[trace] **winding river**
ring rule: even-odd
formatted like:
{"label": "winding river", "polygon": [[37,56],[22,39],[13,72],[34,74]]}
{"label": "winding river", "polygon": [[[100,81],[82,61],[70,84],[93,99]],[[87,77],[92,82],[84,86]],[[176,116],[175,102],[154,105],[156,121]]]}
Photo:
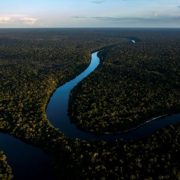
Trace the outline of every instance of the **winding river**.
{"label": "winding river", "polygon": [[[100,63],[100,60],[98,56],[98,52],[92,53],[91,61],[89,65],[86,70],[72,80],[68,82],[56,89],[50,100],[46,110],[47,116],[51,123],[68,137],[71,138],[78,138],[84,140],[94,141],[99,140],[106,140],[112,141],[118,139],[129,140],[133,140],[140,139],[144,137],[149,136],[157,130],[178,122],[180,122],[180,114],[168,115],[163,116],[151,119],[140,125],[136,127],[125,132],[119,132],[112,134],[97,135],[93,133],[84,131],[79,129],[72,123],[70,118],[68,115],[68,106],[70,94],[74,87],[76,86],[96,69]],[[51,163],[51,158],[41,150],[37,148],[27,144],[9,135],[1,133],[0,136],[0,150],[4,151],[8,158],[8,161],[12,168],[15,176],[17,180],[26,179],[55,179],[52,168]],[[136,41],[132,39],[131,43],[135,45]]]}
{"label": "winding river", "polygon": [[[76,127],[76,125],[72,123],[70,118],[68,114],[68,106],[70,94],[71,92],[74,88],[76,86],[96,69],[100,63],[100,60],[98,56],[98,52],[94,52],[91,56],[91,62],[87,69],[77,76],[77,77],[61,86],[55,91],[50,100],[46,110],[47,116],[50,122],[57,128],[59,128],[60,131],[64,133],[66,137],[73,138],[78,138],[82,140],[95,141],[100,140],[113,141],[118,139],[127,140],[125,141],[132,140],[137,140],[150,135],[154,133],[157,130],[168,126],[169,125],[174,124],[178,122],[180,122],[180,114],[168,115],[161,116],[154,118],[151,119],[140,125],[125,132],[118,132],[111,134],[98,135],[92,132],[90,132],[84,131]],[[135,40],[131,40],[131,43],[135,44],[136,42]]]}

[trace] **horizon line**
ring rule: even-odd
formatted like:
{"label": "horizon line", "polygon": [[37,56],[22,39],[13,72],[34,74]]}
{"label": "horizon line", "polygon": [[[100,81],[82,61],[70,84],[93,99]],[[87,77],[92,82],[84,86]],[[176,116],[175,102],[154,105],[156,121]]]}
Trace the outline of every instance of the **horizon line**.
{"label": "horizon line", "polygon": [[80,27],[76,26],[78,27],[0,27],[0,29],[180,29],[180,27]]}

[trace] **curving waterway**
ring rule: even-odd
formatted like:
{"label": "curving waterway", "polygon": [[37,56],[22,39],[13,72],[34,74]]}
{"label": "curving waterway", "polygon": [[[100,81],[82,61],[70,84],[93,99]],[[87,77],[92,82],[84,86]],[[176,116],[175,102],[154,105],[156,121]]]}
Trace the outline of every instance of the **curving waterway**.
{"label": "curving waterway", "polygon": [[[112,134],[97,135],[90,132],[86,132],[82,130],[77,128],[75,124],[72,123],[70,118],[68,115],[68,111],[69,99],[71,91],[83,80],[93,72],[100,64],[100,60],[98,56],[98,52],[94,52],[91,56],[91,61],[89,65],[86,70],[72,80],[57,88],[50,99],[46,110],[47,116],[50,122],[57,128],[64,133],[66,137],[73,138],[78,138],[84,140],[88,140],[92,141],[101,140],[113,141],[117,139],[130,140],[134,140],[143,138],[152,134],[159,129],[163,128],[175,123],[180,122],[180,114],[169,115],[153,118],[138,126],[125,132],[119,132]],[[0,150],[4,151],[8,158],[8,161],[13,170],[13,174],[15,175],[15,179],[22,180],[35,179],[42,179],[46,180],[55,179],[52,166],[51,165],[51,158],[40,149],[27,144],[19,140],[12,136],[6,134],[0,133]],[[135,45],[136,41],[132,39],[131,43]]]}
{"label": "curving waterway", "polygon": [[[178,122],[180,122],[180,114],[168,115],[164,115],[159,117],[153,118],[140,125],[125,132],[117,132],[112,134],[108,134],[98,135],[92,132],[90,132],[84,131],[80,129],[73,123],[72,122],[68,114],[68,109],[70,93],[75,87],[76,86],[96,69],[100,63],[100,60],[98,56],[98,52],[94,52],[91,56],[91,60],[90,64],[85,71],[84,71],[75,78],[56,89],[56,90],[52,96],[47,107],[46,113],[49,120],[52,124],[62,132],[63,132],[66,137],[73,138],[78,138],[82,140],[96,141],[99,140],[113,141],[114,140],[120,139],[128,141],[129,140],[137,140],[150,135],[152,134],[159,129],[166,127],[169,125],[174,124]],[[132,39],[130,43],[134,44],[137,42],[136,41]]]}

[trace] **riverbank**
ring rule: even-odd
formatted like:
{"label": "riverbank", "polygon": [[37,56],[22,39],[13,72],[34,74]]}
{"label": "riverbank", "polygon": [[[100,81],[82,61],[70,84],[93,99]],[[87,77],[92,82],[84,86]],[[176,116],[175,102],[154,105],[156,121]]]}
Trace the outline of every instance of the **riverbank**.
{"label": "riverbank", "polygon": [[12,180],[13,179],[13,175],[12,170],[8,163],[6,155],[1,151],[0,152],[0,179],[2,179],[7,180],[5,179]]}
{"label": "riverbank", "polygon": [[91,75],[97,69],[98,70],[100,64],[102,64],[102,58],[100,61],[99,52],[98,51],[91,54],[91,61],[88,67],[82,72],[73,79],[67,82],[63,85],[57,88],[53,94],[48,104],[46,112],[48,118],[50,122],[64,134],[66,138],[76,139],[77,138],[81,140],[96,141],[114,141],[118,140],[131,141],[139,140],[152,134],[156,131],[163,128],[167,127],[168,125],[172,125],[178,123],[180,118],[180,114],[164,115],[155,117],[145,121],[145,122],[124,131],[112,132],[113,133],[107,132],[103,132],[103,134],[99,134],[95,132],[89,132],[81,129],[75,124],[72,123],[72,119],[69,115],[70,112],[69,107],[73,102],[71,101],[73,97],[70,97],[71,93],[74,88],[78,88],[79,84],[83,83],[84,79]]}
{"label": "riverbank", "polygon": [[[83,130],[102,134],[105,132],[110,133],[122,131],[138,126],[146,121],[165,114],[175,114],[180,112],[180,107],[179,100],[180,96],[178,88],[179,76],[175,75],[179,73],[176,67],[178,64],[178,52],[175,54],[171,52],[171,48],[176,47],[176,43],[169,44],[168,47],[164,47],[164,42],[154,41],[159,48],[160,49],[153,49],[154,44],[148,42],[126,43],[110,48],[105,51],[102,51],[101,56],[103,60],[102,65],[93,75],[87,78],[85,82],[81,83],[72,93],[71,97],[70,112],[71,118],[76,125]],[[162,56],[165,52],[169,56]],[[173,82],[172,82],[173,78],[177,79]],[[161,65],[163,69],[159,69]],[[172,59],[173,57],[173,63],[171,64]]]}
{"label": "riverbank", "polygon": [[[53,160],[59,179],[88,179],[159,179],[177,179],[179,171],[179,159],[177,158],[179,153],[179,126],[175,125],[159,130],[155,133],[141,140],[127,143],[120,140],[113,142],[97,141],[99,142],[89,142],[76,139],[65,138],[59,131],[50,125],[44,111],[47,98],[48,98],[58,83],[56,82],[65,82],[70,79],[66,77],[74,77],[72,73],[77,71],[82,72],[78,68],[84,60],[88,61],[89,54],[84,52],[89,52],[93,49],[97,49],[106,45],[121,42],[121,37],[135,36],[144,37],[148,38],[153,37],[164,39],[164,45],[169,44],[168,39],[176,41],[178,48],[178,33],[175,34],[168,31],[163,32],[142,31],[138,32],[133,30],[126,31],[115,29],[93,29],[89,30],[85,29],[77,30],[58,30],[47,30],[45,33],[40,30],[28,30],[28,34],[25,30],[10,33],[4,32],[3,37],[5,33],[7,38],[1,38],[0,51],[0,59],[1,71],[0,112],[2,116],[0,122],[3,124],[0,129],[5,130],[19,138],[37,146],[41,148],[53,156]],[[128,42],[123,39],[123,44]],[[52,84],[55,80],[55,85]],[[93,80],[96,81],[97,77]],[[4,45],[5,41],[6,47]]]}

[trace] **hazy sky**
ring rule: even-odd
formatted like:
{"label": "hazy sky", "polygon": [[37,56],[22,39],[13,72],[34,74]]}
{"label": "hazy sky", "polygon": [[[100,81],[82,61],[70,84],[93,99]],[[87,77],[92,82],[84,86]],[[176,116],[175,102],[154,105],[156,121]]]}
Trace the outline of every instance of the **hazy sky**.
{"label": "hazy sky", "polygon": [[180,0],[0,0],[0,27],[180,27]]}

